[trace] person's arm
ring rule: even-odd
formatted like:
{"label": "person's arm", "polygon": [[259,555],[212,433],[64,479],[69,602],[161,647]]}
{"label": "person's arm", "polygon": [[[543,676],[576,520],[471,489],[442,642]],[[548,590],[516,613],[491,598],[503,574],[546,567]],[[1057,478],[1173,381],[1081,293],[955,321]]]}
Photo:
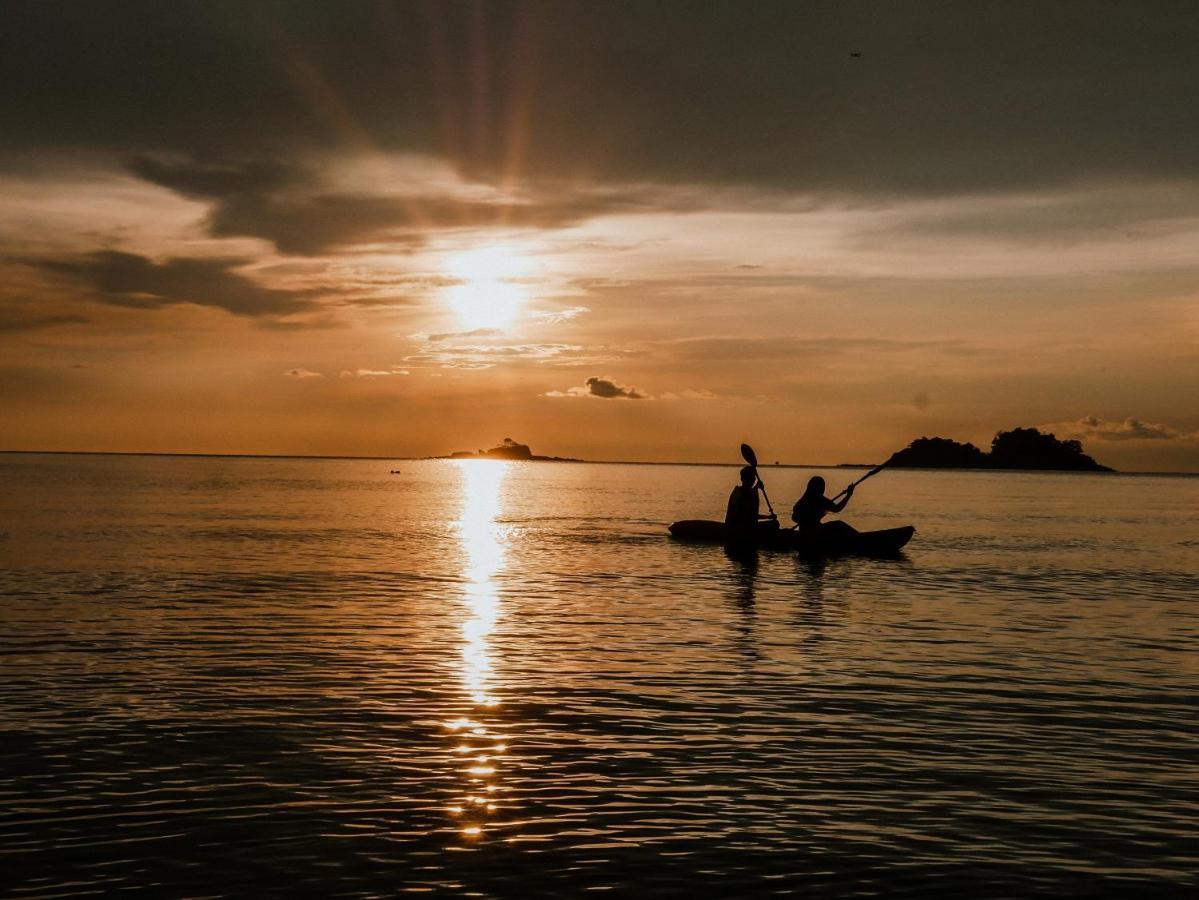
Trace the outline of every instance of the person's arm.
{"label": "person's arm", "polygon": [[[768,521],[777,519],[776,515],[772,513],[764,514],[760,513],[760,505],[757,509],[757,519]],[[755,491],[761,491],[764,496],[765,494],[764,486],[759,476],[759,478],[755,485]]]}
{"label": "person's arm", "polygon": [[826,499],[826,509],[835,513],[840,513],[845,507],[853,495],[854,490],[854,486],[850,485],[846,490],[845,497],[838,504]]}

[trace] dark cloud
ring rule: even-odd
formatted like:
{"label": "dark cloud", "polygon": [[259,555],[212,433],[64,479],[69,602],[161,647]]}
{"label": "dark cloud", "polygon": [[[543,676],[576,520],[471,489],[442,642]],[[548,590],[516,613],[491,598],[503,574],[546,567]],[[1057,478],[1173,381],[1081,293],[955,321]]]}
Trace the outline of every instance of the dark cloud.
{"label": "dark cloud", "polygon": [[[399,195],[387,192],[386,186],[370,186],[379,192],[346,193],[323,190],[318,170],[254,160],[242,162],[166,159],[135,155],[126,165],[137,176],[191,198],[214,202],[206,224],[211,235],[218,237],[252,236],[269,240],[284,253],[313,255],[339,247],[382,240],[411,247],[421,245],[428,231],[468,227],[555,228],[574,224],[599,213],[639,208],[660,207],[652,193],[641,189],[613,191],[556,191],[510,200],[477,200],[442,194]],[[683,199],[674,206],[700,209],[702,204]]]}
{"label": "dark cloud", "polygon": [[1139,440],[1176,440],[1199,437],[1185,434],[1168,425],[1157,423],[1147,422],[1137,417],[1128,417],[1121,421],[1107,420],[1094,416],[1087,416],[1075,422],[1061,423],[1042,427],[1051,429],[1055,428],[1071,437],[1112,441]]}
{"label": "dark cloud", "polygon": [[[646,399],[648,395],[632,386],[621,386],[608,377],[591,376],[586,379],[583,385],[571,387],[565,391],[552,390],[548,392],[543,396],[555,398],[595,397],[602,399]],[[677,395],[669,395],[669,399],[678,399]]]}
{"label": "dark cloud", "polygon": [[[286,161],[348,148],[434,154],[451,160],[463,174],[498,181],[527,174],[627,183],[664,182],[760,184],[814,192],[888,193],[980,191],[1133,176],[1194,179],[1199,172],[1198,18],[1191,4],[1070,0],[1040,5],[984,0],[968,3],[880,4],[871,0],[683,3],[550,0],[434,3],[298,2],[249,5],[231,0],[181,4],[139,0],[110,5],[8,0],[0,12],[0,150],[19,155],[55,148],[124,152],[254,155]],[[219,167],[190,180],[190,191],[234,190]]]}
{"label": "dark cloud", "polygon": [[305,180],[307,174],[293,165],[267,160],[253,160],[234,162],[223,161],[211,162],[181,159],[166,160],[144,155],[134,155],[125,164],[130,171],[148,181],[170,188],[183,195],[196,199],[233,197],[244,194],[257,194],[273,190]]}
{"label": "dark cloud", "polygon": [[938,211],[910,213],[900,222],[869,230],[859,238],[860,245],[867,248],[894,247],[898,239],[925,238],[940,241],[967,239],[996,239],[1029,246],[1070,243],[1100,239],[1117,239],[1192,230],[1199,205],[1199,184],[1150,185],[1142,184],[1082,192],[1064,192],[1059,196],[1037,195],[970,202],[969,207]]}
{"label": "dark cloud", "polygon": [[291,198],[250,193],[233,197],[218,204],[209,217],[209,232],[216,237],[252,236],[269,240],[283,253],[314,255],[339,246],[386,238],[392,244],[419,245],[424,239],[418,234],[399,234],[398,229],[410,223],[408,213],[402,206],[387,198],[366,196],[337,195]]}
{"label": "dark cloud", "polygon": [[591,396],[607,399],[644,399],[645,395],[633,387],[624,387],[607,378],[593,376],[586,379],[585,386]]}
{"label": "dark cloud", "polygon": [[28,264],[45,272],[66,277],[86,285],[95,299],[116,305],[143,308],[154,308],[183,303],[220,308],[237,315],[252,316],[274,316],[300,312],[311,307],[314,298],[310,292],[266,288],[234,270],[248,262],[237,258],[171,258],[159,263],[138,254],[107,250],[68,258],[29,260]]}

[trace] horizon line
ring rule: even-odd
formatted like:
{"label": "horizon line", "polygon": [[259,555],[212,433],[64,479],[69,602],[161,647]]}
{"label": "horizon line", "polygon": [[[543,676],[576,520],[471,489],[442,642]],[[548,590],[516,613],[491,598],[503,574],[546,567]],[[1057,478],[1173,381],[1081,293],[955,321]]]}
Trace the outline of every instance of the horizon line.
{"label": "horizon line", "polygon": [[[0,454],[61,455],[149,456],[215,458],[310,459],[376,460],[411,461],[456,461],[453,456],[426,456],[274,453],[173,451],[62,450],[26,449],[0,449]],[[744,461],[734,462],[706,462],[587,459],[560,457],[556,458],[496,460],[506,462],[535,462],[644,465],[739,466],[745,465]],[[878,464],[868,463],[816,464],[784,463],[761,463],[757,468],[869,468]],[[460,457],[459,459],[470,460],[478,457]]]}
{"label": "horizon line", "polygon": [[[0,454],[5,455],[149,456],[154,457],[212,458],[364,460],[422,462],[439,460],[454,461],[448,456],[391,456],[367,455],[221,452],[151,451],[0,449]],[[741,467],[745,462],[710,462],[572,459],[560,458],[536,460],[496,460],[504,462],[541,462],[571,464],[688,466],[703,467]],[[1013,469],[1007,470],[962,468],[899,467],[904,471],[1009,471],[1042,472],[1053,474],[1086,474],[1199,477],[1199,472],[1132,470],[1114,470],[1110,472],[1076,472],[1072,470]],[[853,469],[866,469],[875,467],[878,463],[843,463],[827,464],[805,463],[762,463],[756,468]]]}

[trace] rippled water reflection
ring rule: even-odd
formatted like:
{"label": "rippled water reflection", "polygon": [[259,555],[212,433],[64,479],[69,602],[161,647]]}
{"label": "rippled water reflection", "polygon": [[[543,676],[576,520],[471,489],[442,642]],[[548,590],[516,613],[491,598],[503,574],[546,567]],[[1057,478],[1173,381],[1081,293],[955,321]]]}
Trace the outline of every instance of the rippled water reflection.
{"label": "rippled water reflection", "polygon": [[[362,461],[16,456],[0,457],[0,888],[19,896],[58,896],[131,889],[169,894],[390,894],[412,889],[455,895],[568,894],[595,888],[640,895],[876,894],[926,896],[1065,894],[1187,895],[1198,870],[1194,845],[1199,559],[1197,479],[895,471],[869,482],[850,509],[865,528],[915,522],[920,531],[903,560],[806,563],[784,554],[749,558],[668,541],[662,526],[673,518],[718,514],[736,470],[715,468]],[[775,502],[795,497],[810,471],[771,471]]]}
{"label": "rippled water reflection", "polygon": [[480,836],[499,804],[497,767],[507,750],[508,738],[498,720],[491,713],[501,702],[489,689],[493,670],[488,639],[494,628],[501,607],[495,578],[505,565],[504,536],[498,521],[501,510],[501,493],[510,464],[493,460],[457,462],[461,480],[462,512],[459,522],[461,550],[465,563],[465,617],[462,627],[463,684],[473,708],[473,718],[458,718],[446,723],[455,743],[454,752],[461,755],[465,785],[464,798],[447,809],[462,822],[461,833],[469,839]]}

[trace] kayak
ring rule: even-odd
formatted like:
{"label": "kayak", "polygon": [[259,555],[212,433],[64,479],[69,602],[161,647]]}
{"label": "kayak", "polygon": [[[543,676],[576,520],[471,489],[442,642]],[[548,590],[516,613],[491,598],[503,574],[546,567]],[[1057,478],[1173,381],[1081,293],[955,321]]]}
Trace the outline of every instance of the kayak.
{"label": "kayak", "polygon": [[[896,528],[847,534],[836,531],[822,535],[814,541],[810,539],[801,539],[797,531],[786,529],[760,532],[756,543],[759,548],[771,550],[797,551],[802,554],[834,556],[840,555],[879,556],[894,555],[908,543],[916,530],[911,525]],[[721,544],[730,543],[724,522],[708,520],[685,520],[670,524],[669,530],[672,537],[684,542]]]}

